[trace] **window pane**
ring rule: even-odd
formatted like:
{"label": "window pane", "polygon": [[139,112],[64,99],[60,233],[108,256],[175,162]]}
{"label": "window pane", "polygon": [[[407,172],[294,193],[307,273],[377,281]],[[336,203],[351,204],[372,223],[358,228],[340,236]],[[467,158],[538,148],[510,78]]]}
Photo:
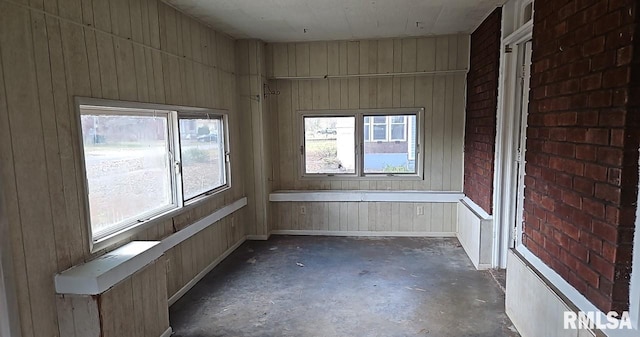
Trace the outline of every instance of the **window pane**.
{"label": "window pane", "polygon": [[374,125],[373,130],[373,140],[379,140],[383,141],[386,140],[387,127],[386,124],[382,124],[384,125]]}
{"label": "window pane", "polygon": [[88,187],[91,226],[94,237],[104,236],[120,229],[125,225],[145,218],[174,204],[172,189],[171,171],[169,167],[168,122],[166,114],[149,112],[150,116],[109,114],[96,114],[95,110],[81,108],[82,113],[81,120]]}
{"label": "window pane", "polygon": [[391,119],[391,123],[404,123],[404,118],[406,117],[402,116],[392,116]]}
{"label": "window pane", "polygon": [[405,125],[403,124],[392,124],[391,127],[391,140],[404,140],[405,136]]}
{"label": "window pane", "polygon": [[[395,174],[400,174],[404,173],[415,174],[416,170],[416,127],[407,128],[404,122],[406,117],[409,125],[415,125],[416,115],[391,115],[389,119],[392,121],[402,121],[402,124],[391,124],[390,127],[391,138],[392,142],[364,142],[364,173]],[[379,136],[386,135],[386,126],[378,125],[374,125],[374,141]]]}
{"label": "window pane", "polygon": [[370,125],[366,124],[364,126],[364,139],[365,141],[369,141],[370,139]]}
{"label": "window pane", "polygon": [[304,125],[305,173],[310,174],[351,174],[355,173],[355,117],[304,117]]}
{"label": "window pane", "polygon": [[386,124],[386,116],[376,116],[378,117],[373,117],[374,123],[378,124],[378,123],[382,124]]}
{"label": "window pane", "polygon": [[222,132],[222,118],[214,119],[179,119],[180,139],[180,144],[182,167],[183,195],[185,201],[212,190],[225,184],[224,141]]}

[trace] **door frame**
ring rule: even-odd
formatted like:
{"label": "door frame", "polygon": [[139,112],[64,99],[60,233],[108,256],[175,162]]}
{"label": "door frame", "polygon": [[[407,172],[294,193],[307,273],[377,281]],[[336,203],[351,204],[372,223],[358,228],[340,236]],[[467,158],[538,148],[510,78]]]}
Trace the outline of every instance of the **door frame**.
{"label": "door frame", "polygon": [[496,128],[496,145],[494,161],[495,165],[493,181],[493,205],[494,223],[492,265],[498,268],[506,268],[508,250],[514,246],[514,240],[517,235],[513,230],[514,207],[504,207],[518,198],[517,184],[517,177],[514,173],[514,155],[520,133],[519,126],[515,124],[516,113],[521,113],[519,105],[517,76],[520,61],[518,46],[532,39],[533,27],[533,19],[508,36],[502,39],[501,49]]}
{"label": "door frame", "polygon": [[0,337],[21,336],[21,328],[16,294],[13,277],[13,267],[11,255],[11,242],[9,234],[10,230],[6,214],[3,185],[0,178]]}
{"label": "door frame", "polygon": [[527,120],[529,112],[531,68],[532,58],[532,39],[519,44],[517,49],[518,53],[518,66],[523,68],[518,70],[521,74],[518,90],[521,94],[518,96],[519,100],[517,104],[520,108],[520,119],[515,123],[515,127],[519,127],[519,135],[516,140],[518,146],[521,150],[516,155],[518,164],[516,176],[516,190],[515,213],[512,219],[515,223],[515,237],[510,238],[514,248],[521,243],[523,232],[524,200],[525,198],[524,193],[525,185],[524,185],[526,161],[526,133],[528,124]]}

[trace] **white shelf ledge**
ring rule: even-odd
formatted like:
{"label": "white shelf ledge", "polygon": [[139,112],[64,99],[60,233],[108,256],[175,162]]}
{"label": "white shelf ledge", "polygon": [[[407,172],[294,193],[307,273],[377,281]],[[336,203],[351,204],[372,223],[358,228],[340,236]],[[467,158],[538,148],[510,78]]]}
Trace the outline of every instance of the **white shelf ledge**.
{"label": "white shelf ledge", "polygon": [[61,273],[55,276],[55,285],[57,293],[62,294],[89,295],[97,295],[102,293],[157,259],[163,254],[162,246],[160,241],[133,241],[128,244],[89,262],[76,266]]}
{"label": "white shelf ledge", "polygon": [[57,294],[88,295],[97,295],[102,293],[114,286],[121,281],[132,275],[160,257],[166,251],[172,248],[222,219],[247,205],[247,198],[244,197],[214,212],[206,217],[160,241],[135,241],[86,263],[71,268],[55,276],[55,285]]}
{"label": "white shelf ledge", "polygon": [[269,200],[273,202],[391,202],[412,203],[416,202],[435,203],[456,203],[465,197],[464,193],[457,191],[391,191],[369,190],[307,190],[303,191],[299,190],[283,190],[270,193]]}

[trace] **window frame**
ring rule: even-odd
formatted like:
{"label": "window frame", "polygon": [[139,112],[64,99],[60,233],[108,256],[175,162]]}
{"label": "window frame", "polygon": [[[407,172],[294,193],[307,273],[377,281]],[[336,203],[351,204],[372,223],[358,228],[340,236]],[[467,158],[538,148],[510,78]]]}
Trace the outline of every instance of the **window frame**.
{"label": "window frame", "polygon": [[[403,121],[400,123],[394,123],[393,120],[393,116],[388,116],[388,142],[408,142],[408,120],[406,116],[407,115],[402,115]],[[393,126],[396,125],[402,125],[403,127],[403,137],[399,139],[393,139]]]}
{"label": "window frame", "polygon": [[354,142],[356,149],[357,147],[358,123],[357,116],[348,113],[337,111],[300,111],[299,113],[301,142],[299,147],[301,158],[299,165],[299,168],[305,178],[330,177],[349,177],[356,178],[359,171],[359,163],[357,155],[354,155],[354,161],[355,165],[354,169],[354,173],[306,173],[306,150],[305,146],[306,142],[305,135],[305,118],[309,117],[312,118],[320,118],[324,117],[328,118],[335,117],[354,117]]}
{"label": "window frame", "polygon": [[[298,179],[303,180],[377,180],[424,180],[423,152],[424,121],[424,108],[420,107],[410,108],[371,109],[325,110],[297,110],[298,119],[297,128],[299,142],[298,146],[299,170]],[[355,174],[328,174],[306,173],[306,159],[304,117],[355,117],[355,133],[354,137],[355,151]],[[409,142],[407,128],[408,120],[405,116],[405,139],[389,141],[390,123],[392,115],[416,115],[415,164],[416,169],[415,173],[364,173],[364,143],[384,142],[372,140],[373,126],[373,116],[387,116],[387,138],[386,142],[390,143],[397,142]],[[365,122],[365,116],[370,117],[370,134],[369,140],[365,140],[364,130]]]}
{"label": "window frame", "polygon": [[[231,188],[231,149],[229,139],[229,112],[225,110],[164,104],[147,103],[80,97],[75,97],[77,141],[79,145],[79,150],[80,188],[83,192],[81,203],[85,203],[83,215],[91,254],[99,251],[186,211]],[[142,220],[131,221],[128,219],[100,236],[94,236],[91,220],[87,172],[84,147],[84,139],[82,129],[82,109],[92,107],[98,108],[102,110],[113,110],[115,115],[121,109],[134,110],[140,110],[140,115],[149,115],[145,110],[155,110],[167,115],[167,131],[168,167],[171,178],[171,190],[173,201],[171,205],[141,214],[134,217]],[[186,200],[183,195],[181,148],[179,126],[180,116],[200,116],[214,116],[221,119],[222,123],[220,132],[223,140],[224,156],[224,174],[225,184]],[[122,116],[132,116],[136,113],[126,112]]]}
{"label": "window frame", "polygon": [[212,117],[221,121],[221,126],[218,132],[218,137],[223,140],[222,158],[223,160],[220,167],[224,169],[224,183],[221,185],[192,197],[186,199],[184,195],[184,185],[182,180],[179,191],[181,200],[186,204],[188,204],[198,200],[217,193],[228,188],[230,176],[229,155],[230,154],[228,144],[228,115],[225,113],[213,113],[207,112],[201,113],[190,111],[178,111],[177,114],[176,125],[177,137],[176,144],[178,144],[180,164],[180,174],[181,179],[183,170],[182,165],[182,153],[180,131],[179,124],[180,120],[199,119],[204,119],[205,116],[209,118]]}

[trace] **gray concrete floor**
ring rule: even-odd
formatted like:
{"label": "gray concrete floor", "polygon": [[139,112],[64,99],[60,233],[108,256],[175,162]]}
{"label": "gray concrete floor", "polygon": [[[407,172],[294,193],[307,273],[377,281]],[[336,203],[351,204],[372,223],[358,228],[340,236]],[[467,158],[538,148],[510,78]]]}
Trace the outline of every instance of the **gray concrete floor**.
{"label": "gray concrete floor", "polygon": [[504,312],[504,295],[489,272],[475,270],[456,239],[442,238],[362,238],[274,236],[268,241],[251,241],[243,244],[174,305],[170,309],[171,324],[175,332],[174,337],[253,336],[396,336],[479,337],[518,336]]}

